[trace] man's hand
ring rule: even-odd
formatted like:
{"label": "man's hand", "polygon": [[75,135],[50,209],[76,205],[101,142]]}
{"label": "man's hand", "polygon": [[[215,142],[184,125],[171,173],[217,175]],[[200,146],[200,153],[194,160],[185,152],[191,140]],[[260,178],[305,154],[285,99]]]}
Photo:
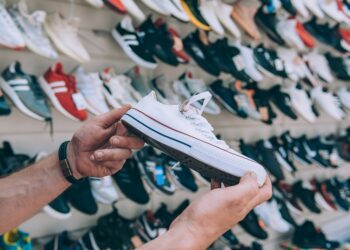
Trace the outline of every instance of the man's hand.
{"label": "man's hand", "polygon": [[[186,249],[207,249],[209,245],[244,218],[250,211],[258,205],[271,198],[272,192],[271,182],[268,178],[263,187],[259,188],[256,180],[256,176],[252,174],[248,174],[243,177],[238,185],[224,188],[217,188],[211,191],[192,203],[172,224],[169,232],[173,235],[182,234],[187,240]],[[194,243],[190,241],[195,241]]]}
{"label": "man's hand", "polygon": [[114,174],[121,169],[126,159],[130,157],[132,153],[131,149],[139,149],[143,147],[144,143],[141,139],[128,135],[126,128],[119,122],[120,118],[132,107],[128,104],[103,115],[96,117],[85,124],[77,130],[68,146],[68,159],[73,171],[74,177],[78,179],[88,176],[97,177],[102,177]]}

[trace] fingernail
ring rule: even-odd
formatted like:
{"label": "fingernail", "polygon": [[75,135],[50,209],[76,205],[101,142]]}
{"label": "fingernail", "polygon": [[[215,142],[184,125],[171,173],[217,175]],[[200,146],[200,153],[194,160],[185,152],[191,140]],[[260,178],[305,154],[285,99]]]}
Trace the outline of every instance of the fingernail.
{"label": "fingernail", "polygon": [[95,156],[93,155],[91,155],[90,158],[91,161],[95,161]]}
{"label": "fingernail", "polygon": [[117,137],[115,139],[114,137],[112,144],[115,145],[119,145],[120,141]]}
{"label": "fingernail", "polygon": [[96,158],[99,159],[101,159],[103,157],[103,153],[100,151],[99,150],[96,154]]}
{"label": "fingernail", "polygon": [[255,172],[250,172],[250,174],[249,172],[250,176],[256,180],[257,180],[257,176]]}

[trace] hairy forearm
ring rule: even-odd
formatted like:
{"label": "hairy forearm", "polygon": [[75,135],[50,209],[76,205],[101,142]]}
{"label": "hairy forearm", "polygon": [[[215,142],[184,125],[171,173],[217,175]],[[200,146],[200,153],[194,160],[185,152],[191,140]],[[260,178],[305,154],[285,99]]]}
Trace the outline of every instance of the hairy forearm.
{"label": "hairy forearm", "polygon": [[67,188],[69,184],[64,177],[60,169],[57,153],[55,153],[37,163],[9,176],[4,178],[0,178],[0,234],[9,230],[21,223],[35,214],[44,206],[55,198]]}

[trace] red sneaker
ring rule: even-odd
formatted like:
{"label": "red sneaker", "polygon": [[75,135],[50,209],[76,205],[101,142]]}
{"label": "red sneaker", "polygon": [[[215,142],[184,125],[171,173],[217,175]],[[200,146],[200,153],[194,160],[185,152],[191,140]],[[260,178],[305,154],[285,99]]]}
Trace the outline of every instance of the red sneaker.
{"label": "red sneaker", "polygon": [[79,121],[83,121],[87,119],[88,115],[86,110],[86,106],[85,101],[81,95],[77,90],[75,77],[64,73],[63,66],[61,63],[57,63],[47,70],[47,71],[39,80],[40,85],[46,94],[49,98],[55,108],[64,115],[69,118],[73,120]]}
{"label": "red sneaker", "polygon": [[120,13],[122,14],[126,14],[127,12],[127,10],[121,0],[103,0],[105,4],[111,8],[111,9],[115,10]]}
{"label": "red sneaker", "polygon": [[314,48],[316,44],[315,41],[315,40],[306,30],[303,25],[300,21],[297,21],[296,28],[297,32],[299,36],[307,47],[310,48]]}

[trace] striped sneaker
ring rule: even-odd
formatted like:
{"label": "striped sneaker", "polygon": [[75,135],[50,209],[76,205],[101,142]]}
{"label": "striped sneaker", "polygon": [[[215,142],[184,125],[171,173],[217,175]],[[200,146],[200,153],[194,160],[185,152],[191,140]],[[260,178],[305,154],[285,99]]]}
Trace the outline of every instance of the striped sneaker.
{"label": "striped sneaker", "polygon": [[56,63],[55,65],[48,69],[46,73],[38,79],[41,87],[44,91],[52,103],[55,108],[61,113],[67,117],[73,120],[78,121],[83,121],[87,119],[88,115],[86,108],[86,104],[85,100],[81,94],[77,90],[76,85],[76,81],[74,76],[66,74],[61,63]]}
{"label": "striped sneaker", "polygon": [[17,108],[26,115],[32,118],[36,119],[40,121],[51,121],[51,113],[42,91],[38,85],[36,77],[28,74],[23,71],[19,62],[14,62],[2,72],[2,77],[0,77],[0,86],[5,94],[9,97]]}

